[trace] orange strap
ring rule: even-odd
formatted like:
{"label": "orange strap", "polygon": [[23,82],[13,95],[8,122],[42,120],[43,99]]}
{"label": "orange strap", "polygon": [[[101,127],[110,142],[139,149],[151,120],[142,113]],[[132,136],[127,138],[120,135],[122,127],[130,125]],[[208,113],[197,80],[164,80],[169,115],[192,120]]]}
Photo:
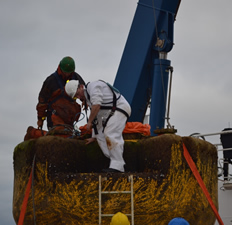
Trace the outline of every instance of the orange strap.
{"label": "orange strap", "polygon": [[31,171],[29,179],[26,190],[24,198],[21,209],[20,216],[18,221],[18,225],[23,225],[24,219],[26,212],[27,205],[29,196],[32,183],[32,171]]}
{"label": "orange strap", "polygon": [[189,153],[184,143],[183,142],[184,156],[193,173],[200,186],[204,193],[215,215],[220,225],[224,225],[224,224],[214,204],[206,187],[198,171],[196,166]]}

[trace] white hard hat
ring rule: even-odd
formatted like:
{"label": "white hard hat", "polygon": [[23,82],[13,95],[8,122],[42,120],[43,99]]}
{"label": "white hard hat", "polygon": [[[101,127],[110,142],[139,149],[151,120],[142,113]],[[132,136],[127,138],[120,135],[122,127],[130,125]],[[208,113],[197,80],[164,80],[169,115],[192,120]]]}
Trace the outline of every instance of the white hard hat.
{"label": "white hard hat", "polygon": [[78,80],[71,80],[67,82],[65,86],[65,90],[68,95],[72,98],[74,97],[78,88],[79,82]]}

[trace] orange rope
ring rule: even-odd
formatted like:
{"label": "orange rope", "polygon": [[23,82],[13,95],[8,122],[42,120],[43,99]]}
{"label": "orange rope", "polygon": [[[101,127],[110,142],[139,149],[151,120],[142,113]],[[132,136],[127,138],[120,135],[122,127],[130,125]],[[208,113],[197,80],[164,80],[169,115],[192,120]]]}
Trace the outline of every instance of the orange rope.
{"label": "orange rope", "polygon": [[184,143],[183,142],[184,156],[193,173],[200,186],[206,197],[217,219],[220,225],[224,225],[224,224],[214,204],[206,187],[198,171],[196,166],[189,153]]}
{"label": "orange rope", "polygon": [[18,221],[18,225],[23,225],[24,219],[26,212],[27,205],[29,196],[32,183],[32,171],[31,171],[29,179],[26,190],[24,198],[21,209],[20,216]]}

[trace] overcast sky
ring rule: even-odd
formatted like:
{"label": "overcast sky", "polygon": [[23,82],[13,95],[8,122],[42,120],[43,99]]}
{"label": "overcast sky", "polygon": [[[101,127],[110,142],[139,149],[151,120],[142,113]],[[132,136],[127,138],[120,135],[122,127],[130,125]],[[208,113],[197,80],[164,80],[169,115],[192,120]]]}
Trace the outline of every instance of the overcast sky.
{"label": "overcast sky", "polygon": [[[38,94],[46,77],[55,71],[61,58],[68,55],[72,56],[76,62],[76,71],[87,81],[103,79],[113,84],[137,4],[137,0],[54,0],[26,1],[0,0],[0,48],[1,76],[0,88],[1,114],[0,121],[1,127],[0,134],[1,152],[0,161],[0,223],[6,225],[14,224],[12,213],[13,179],[13,151],[15,146],[23,140],[27,127],[32,126],[36,127],[37,117],[35,108],[37,103]],[[206,133],[220,131],[226,127],[232,126],[232,107],[231,98],[232,94],[231,57],[232,47],[231,43],[232,37],[232,30],[231,26],[232,16],[231,12],[232,0],[182,0],[175,23],[174,36],[175,46],[168,56],[174,69],[170,112],[171,124],[175,126],[180,136],[187,136],[195,132]]]}

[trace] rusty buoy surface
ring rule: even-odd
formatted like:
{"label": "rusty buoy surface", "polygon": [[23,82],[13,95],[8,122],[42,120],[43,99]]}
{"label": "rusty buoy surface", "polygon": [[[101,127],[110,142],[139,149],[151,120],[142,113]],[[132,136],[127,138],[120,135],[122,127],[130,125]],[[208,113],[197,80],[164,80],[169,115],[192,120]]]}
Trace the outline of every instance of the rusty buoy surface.
{"label": "rusty buoy surface", "polygon": [[[215,216],[204,194],[192,173],[183,155],[182,143],[186,145],[208,190],[214,203],[218,208],[217,171],[217,151],[213,145],[205,141],[191,137],[182,137],[172,134],[142,139],[125,140],[124,158],[126,162],[126,173],[105,174],[101,172],[103,168],[108,168],[109,160],[103,155],[97,143],[86,145],[84,140],[73,139],[51,136],[47,136],[22,142],[14,149],[14,180],[13,215],[16,222],[18,221],[27,184],[32,167],[32,162],[35,154],[35,160],[33,189],[34,195],[29,197],[24,224],[33,224],[34,217],[33,209],[36,215],[36,224],[51,224],[90,225],[99,224],[99,175],[102,179],[101,184],[102,191],[128,191],[131,187],[131,183],[128,177],[133,175],[134,225],[167,225],[170,220],[175,217],[184,217],[190,224],[199,225],[213,225],[215,221]],[[126,214],[131,214],[131,196],[123,194],[102,195],[101,208],[103,214],[113,214],[120,211]],[[109,225],[111,217],[103,217],[101,225]]]}

